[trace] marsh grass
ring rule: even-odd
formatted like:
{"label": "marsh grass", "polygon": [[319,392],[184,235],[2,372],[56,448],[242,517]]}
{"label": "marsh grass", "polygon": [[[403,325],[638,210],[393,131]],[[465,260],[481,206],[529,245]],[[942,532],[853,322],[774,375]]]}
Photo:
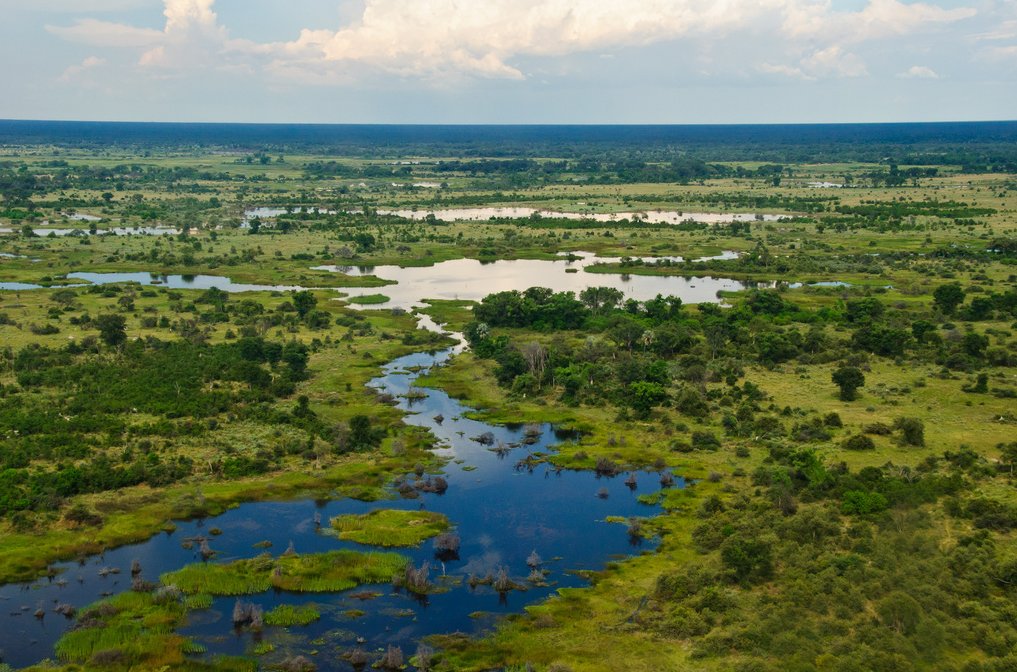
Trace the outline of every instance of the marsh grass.
{"label": "marsh grass", "polygon": [[321,615],[317,608],[312,605],[292,606],[294,605],[281,605],[265,614],[265,623],[270,626],[288,627],[293,626],[305,626],[320,619]]}
{"label": "marsh grass", "polygon": [[235,596],[257,594],[273,588],[296,592],[339,592],[362,584],[388,582],[394,574],[402,571],[406,563],[402,556],[389,553],[359,553],[352,551],[337,551],[327,553],[301,556],[291,555],[274,559],[267,555],[225,564],[190,565],[180,570],[163,575],[163,583],[176,585],[180,590],[189,595],[204,594],[218,596]]}
{"label": "marsh grass", "polygon": [[385,510],[375,510],[365,515],[344,515],[332,519],[331,523],[341,539],[353,541],[362,544],[387,547],[410,547],[419,545],[425,540],[445,532],[449,527],[448,518],[441,514],[424,511]]}
{"label": "marsh grass", "polygon": [[345,299],[350,303],[361,305],[374,305],[387,303],[391,298],[383,294],[377,293],[379,294],[374,294],[352,297]]}
{"label": "marsh grass", "polygon": [[150,593],[127,592],[88,608],[81,613],[78,628],[65,634],[56,644],[56,654],[61,660],[103,667],[103,661],[116,661],[126,667],[135,666],[139,669],[157,669],[164,665],[179,664],[189,646],[188,641],[172,631],[184,622],[185,608],[177,601],[157,602]]}

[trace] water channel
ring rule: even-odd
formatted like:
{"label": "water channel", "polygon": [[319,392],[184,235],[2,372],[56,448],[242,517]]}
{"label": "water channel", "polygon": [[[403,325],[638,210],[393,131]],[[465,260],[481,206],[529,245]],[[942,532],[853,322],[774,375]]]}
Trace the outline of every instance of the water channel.
{"label": "water channel", "polygon": [[[346,593],[316,595],[269,592],[249,599],[269,609],[280,604],[316,604],[323,619],[305,628],[267,628],[261,637],[278,645],[278,656],[315,650],[319,670],[349,670],[339,654],[357,645],[371,652],[395,643],[411,654],[420,638],[430,634],[460,632],[477,634],[492,627],[497,615],[520,611],[524,605],[545,599],[559,588],[585,584],[575,570],[600,568],[609,560],[654,548],[654,542],[631,540],[624,525],[606,522],[607,516],[640,517],[656,515],[658,507],[638,502],[637,495],[660,490],[660,473],[638,472],[636,489],[624,484],[625,475],[601,479],[591,472],[558,471],[550,467],[520,468],[518,462],[531,453],[553,451],[555,446],[576,437],[547,424],[539,426],[539,439],[527,446],[523,426],[496,426],[465,418],[469,409],[439,390],[427,390],[424,399],[404,397],[419,375],[446,362],[463,349],[461,345],[435,353],[419,353],[395,359],[368,385],[398,398],[408,424],[428,428],[438,440],[437,452],[448,460],[446,471],[449,488],[444,494],[424,494],[417,499],[370,503],[347,500],[250,503],[208,520],[180,521],[172,533],[161,533],[144,542],[110,550],[102,555],[56,565],[57,577],[0,587],[0,648],[3,662],[22,667],[51,656],[54,643],[74,622],[51,611],[57,603],[83,607],[107,595],[130,589],[130,564],[137,558],[147,579],[201,560],[195,550],[184,548],[182,541],[218,527],[222,534],[211,539],[217,563],[260,554],[254,545],[268,540],[275,555],[292,543],[299,554],[362,547],[317,530],[313,520],[318,512],[326,529],[330,518],[343,513],[361,513],[377,508],[428,509],[446,514],[463,540],[458,559],[437,563],[430,542],[405,552],[417,565],[430,559],[434,571],[459,580],[448,592],[419,599],[386,585],[364,586]],[[234,630],[230,616],[234,598],[219,598],[210,609],[196,612],[182,632],[208,648],[208,654],[250,654],[254,642],[250,632]],[[547,561],[549,584],[503,595],[486,586],[469,587],[464,580],[471,574],[481,577],[505,567],[516,582],[526,584],[526,557],[534,550]],[[500,456],[472,438],[487,432],[512,450]],[[382,595],[366,602],[349,596],[367,589]],[[355,609],[366,613],[353,619],[347,612]],[[33,615],[38,609],[46,613],[40,620]],[[678,476],[675,488],[686,485]],[[421,324],[434,327],[425,317]]]}

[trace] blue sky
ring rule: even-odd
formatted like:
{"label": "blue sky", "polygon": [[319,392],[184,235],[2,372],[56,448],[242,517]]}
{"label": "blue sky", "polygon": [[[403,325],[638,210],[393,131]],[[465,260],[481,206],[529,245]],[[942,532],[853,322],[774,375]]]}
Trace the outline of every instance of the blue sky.
{"label": "blue sky", "polygon": [[451,0],[0,0],[1,118],[120,120],[363,123],[744,123],[1017,119],[1017,0]]}

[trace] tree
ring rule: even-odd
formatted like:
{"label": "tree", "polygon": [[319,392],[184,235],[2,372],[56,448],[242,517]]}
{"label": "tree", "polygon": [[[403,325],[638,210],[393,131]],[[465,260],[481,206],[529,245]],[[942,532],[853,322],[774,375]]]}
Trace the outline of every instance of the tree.
{"label": "tree", "polygon": [[579,298],[593,313],[605,313],[609,312],[617,307],[624,297],[623,293],[615,288],[607,287],[591,287],[580,291]]}
{"label": "tree", "polygon": [[668,399],[668,395],[666,389],[661,385],[657,383],[644,381],[638,381],[629,385],[628,392],[629,402],[640,417],[647,417],[655,406],[659,405]]}
{"label": "tree", "polygon": [[126,321],[124,317],[120,315],[110,314],[99,315],[95,322],[96,326],[100,332],[100,336],[105,343],[111,347],[115,347],[119,346],[125,342],[127,337],[126,330]]}
{"label": "tree", "polygon": [[964,299],[965,293],[959,283],[949,283],[939,287],[933,292],[934,303],[944,314],[948,316],[953,314]]}
{"label": "tree", "polygon": [[293,293],[293,304],[297,311],[300,318],[303,319],[317,306],[317,300],[313,293],[307,290],[299,291]]}
{"label": "tree", "polygon": [[832,373],[832,382],[840,388],[840,398],[844,401],[854,401],[857,397],[857,389],[864,386],[865,382],[865,378],[863,372],[856,367],[850,366],[842,366]]}

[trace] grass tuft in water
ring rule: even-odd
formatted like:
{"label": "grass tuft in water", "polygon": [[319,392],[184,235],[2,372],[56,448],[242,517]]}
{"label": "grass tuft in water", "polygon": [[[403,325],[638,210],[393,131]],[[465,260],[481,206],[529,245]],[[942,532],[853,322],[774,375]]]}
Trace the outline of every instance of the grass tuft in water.
{"label": "grass tuft in water", "polygon": [[450,527],[447,517],[441,514],[425,511],[411,511],[384,509],[375,511],[362,515],[343,515],[332,519],[331,523],[341,539],[348,540],[363,544],[387,547],[408,547],[417,546],[427,539],[446,531]]}
{"label": "grass tuft in water", "polygon": [[312,605],[297,606],[289,605],[280,605],[266,614],[265,619],[265,623],[270,626],[288,627],[293,626],[305,626],[320,619],[321,615],[319,611]]}

